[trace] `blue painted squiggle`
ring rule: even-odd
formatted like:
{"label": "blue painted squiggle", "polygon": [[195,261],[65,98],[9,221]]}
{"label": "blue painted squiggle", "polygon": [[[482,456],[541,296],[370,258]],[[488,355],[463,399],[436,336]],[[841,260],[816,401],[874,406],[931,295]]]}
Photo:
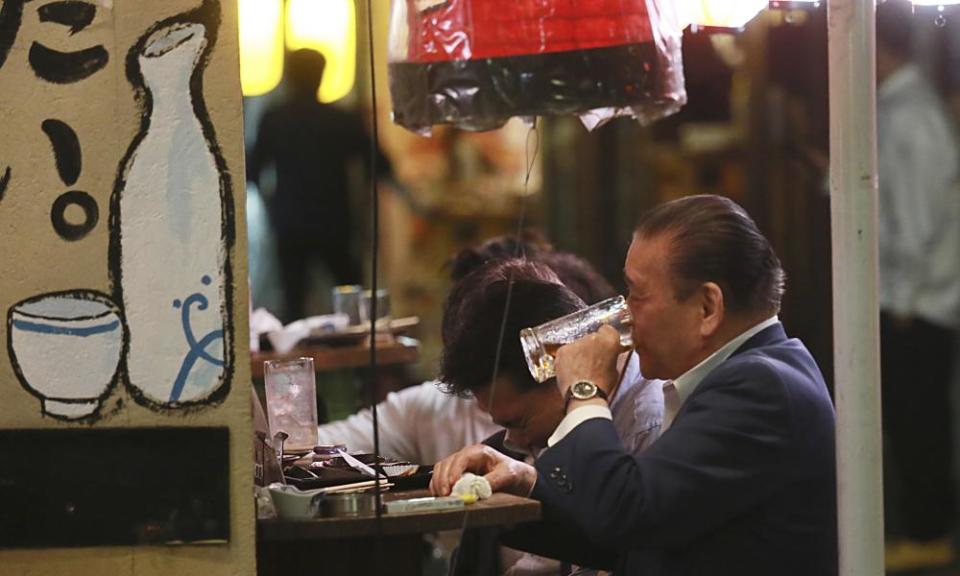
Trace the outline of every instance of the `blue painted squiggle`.
{"label": "blue painted squiggle", "polygon": [[[205,359],[211,357],[203,353],[198,353],[198,348],[192,348],[185,357],[177,376],[170,398],[171,403],[177,402],[181,394],[186,383],[187,378],[197,360],[204,356]],[[223,338],[223,330],[216,330],[209,333],[200,341],[199,346],[205,347],[217,340]],[[222,366],[223,362],[219,360],[216,364]]]}
{"label": "blue painted squiggle", "polygon": [[[169,401],[171,404],[179,401],[189,375],[197,361],[202,359],[216,366],[225,366],[224,360],[211,355],[205,350],[214,342],[223,339],[224,333],[222,329],[214,330],[203,336],[198,342],[193,331],[191,320],[191,313],[194,303],[197,311],[207,310],[209,303],[208,299],[201,293],[194,293],[187,297],[185,301],[175,300],[173,306],[181,309],[181,320],[185,338],[189,348],[176,377]],[[208,276],[204,276],[202,280],[203,284],[208,285],[212,282]]]}

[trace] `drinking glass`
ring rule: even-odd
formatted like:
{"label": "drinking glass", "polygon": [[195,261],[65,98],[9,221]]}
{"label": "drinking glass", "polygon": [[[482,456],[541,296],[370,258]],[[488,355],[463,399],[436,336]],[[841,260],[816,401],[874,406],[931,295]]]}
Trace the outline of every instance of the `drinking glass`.
{"label": "drinking glass", "polygon": [[334,313],[345,314],[349,319],[349,325],[355,326],[363,323],[362,296],[362,288],[358,285],[342,285],[336,286],[332,289],[332,305]]}
{"label": "drinking glass", "polygon": [[543,382],[555,375],[554,362],[554,355],[561,346],[575,341],[586,335],[596,332],[604,325],[610,325],[619,332],[621,345],[627,347],[632,346],[632,318],[623,296],[618,296],[533,328],[526,328],[520,331],[520,338],[529,370],[537,382]]}
{"label": "drinking glass", "polygon": [[268,418],[271,436],[281,431],[289,435],[284,444],[291,451],[310,450],[317,444],[318,436],[317,428],[318,424],[314,362],[312,358],[307,357],[290,360],[264,361],[264,376]]}
{"label": "drinking glass", "polygon": [[[376,321],[379,329],[381,325],[389,322],[390,316],[390,300],[388,291],[385,289],[378,289],[376,297],[377,313]],[[361,308],[361,319],[363,323],[369,323],[371,314],[371,303],[373,296],[371,289],[363,292]]]}

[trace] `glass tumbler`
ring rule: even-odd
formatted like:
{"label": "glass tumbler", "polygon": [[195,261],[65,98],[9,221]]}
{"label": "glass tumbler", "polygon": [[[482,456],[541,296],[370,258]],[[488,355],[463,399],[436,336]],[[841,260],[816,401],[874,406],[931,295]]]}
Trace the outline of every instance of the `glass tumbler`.
{"label": "glass tumbler", "polygon": [[[382,325],[389,323],[391,311],[390,310],[390,300],[388,290],[384,289],[378,289],[376,297],[377,313],[376,321],[379,329],[382,329]],[[365,290],[363,294],[361,308],[361,319],[363,323],[369,323],[371,314],[372,306],[373,294],[371,290]]]}
{"label": "glass tumbler", "polygon": [[271,435],[284,431],[289,436],[284,443],[284,450],[295,451],[311,450],[318,442],[318,426],[315,372],[313,358],[306,357],[292,360],[264,361],[264,375],[268,421]]}
{"label": "glass tumbler", "polygon": [[555,375],[554,362],[554,355],[560,347],[597,331],[604,325],[609,324],[619,332],[621,344],[626,347],[632,346],[632,318],[623,296],[617,296],[533,328],[526,328],[520,331],[520,338],[529,370],[537,382],[543,382]]}
{"label": "glass tumbler", "polygon": [[358,285],[342,285],[336,286],[332,289],[332,305],[334,313],[345,314],[349,319],[349,325],[355,326],[363,323],[362,296],[362,288]]}

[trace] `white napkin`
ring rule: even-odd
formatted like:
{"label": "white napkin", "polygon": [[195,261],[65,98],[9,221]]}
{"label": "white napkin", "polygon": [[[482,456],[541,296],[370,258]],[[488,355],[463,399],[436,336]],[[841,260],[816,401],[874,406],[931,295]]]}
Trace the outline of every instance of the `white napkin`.
{"label": "white napkin", "polygon": [[260,335],[272,332],[278,330],[282,330],[283,326],[281,322],[271,312],[262,307],[250,312],[249,327],[251,351],[259,351],[259,341]]}
{"label": "white napkin", "polygon": [[451,496],[460,497],[464,495],[472,495],[481,500],[490,498],[492,494],[492,490],[490,485],[486,478],[469,473],[465,473],[455,484],[452,490]]}
{"label": "white napkin", "polygon": [[346,329],[349,324],[349,317],[345,314],[337,314],[315,316],[295,321],[281,328],[268,332],[267,336],[276,352],[283,354],[290,352],[301,340],[318,333],[331,333]]}

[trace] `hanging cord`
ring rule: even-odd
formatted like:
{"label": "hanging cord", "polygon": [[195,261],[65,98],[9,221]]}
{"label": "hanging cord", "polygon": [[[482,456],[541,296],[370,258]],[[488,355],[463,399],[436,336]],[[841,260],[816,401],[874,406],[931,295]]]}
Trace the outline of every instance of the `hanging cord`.
{"label": "hanging cord", "polygon": [[[515,257],[526,257],[521,239],[525,224],[527,207],[527,198],[529,194],[529,181],[539,152],[540,138],[538,127],[538,119],[535,117],[527,135],[525,150],[525,157],[526,167],[517,225]],[[495,395],[501,356],[501,351],[505,337],[507,321],[512,299],[513,283],[513,275],[512,270],[509,276],[505,307],[503,312],[496,351],[487,412],[491,410]]]}
{"label": "hanging cord", "polygon": [[[521,239],[525,223],[527,207],[527,198],[529,194],[529,181],[539,152],[540,138],[538,127],[538,119],[535,117],[527,135],[525,151],[526,168],[518,217],[514,258],[526,258],[525,250]],[[489,414],[495,396],[502,348],[506,333],[507,320],[511,305],[513,285],[513,272],[508,278],[508,286],[504,310],[502,317],[498,338],[494,363],[494,368],[491,383],[491,392],[487,410]],[[458,552],[455,556],[449,574],[456,574],[456,568],[459,562],[463,544],[463,540],[467,526],[469,512],[465,509],[464,517],[458,547]],[[536,454],[531,451],[531,455],[536,462]]]}
{"label": "hanging cord", "polygon": [[376,377],[377,373],[377,339],[376,322],[378,314],[378,297],[379,215],[378,173],[379,139],[379,130],[374,49],[373,9],[371,0],[367,0],[367,27],[372,115],[372,134],[370,150],[371,161],[370,167],[371,221],[371,293],[369,310],[370,332],[370,367],[368,381],[368,391],[373,423],[374,457],[373,468],[375,472],[374,485],[376,522],[375,536],[374,559],[377,574],[382,574],[382,537],[382,493],[380,485],[382,470],[380,463],[380,451]]}

